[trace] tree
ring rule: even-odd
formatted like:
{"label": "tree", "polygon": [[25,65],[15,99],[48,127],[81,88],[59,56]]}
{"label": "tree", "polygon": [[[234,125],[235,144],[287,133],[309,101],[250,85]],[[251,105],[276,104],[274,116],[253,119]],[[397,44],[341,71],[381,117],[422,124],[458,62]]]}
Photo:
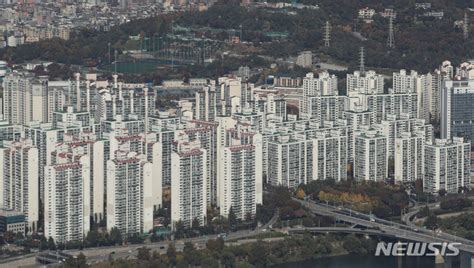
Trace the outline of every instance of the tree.
{"label": "tree", "polygon": [[40,239],[39,249],[40,251],[42,250],[46,250],[48,247],[47,241],[45,237],[43,236],[41,236]]}
{"label": "tree", "polygon": [[192,222],[192,225],[191,225],[193,229],[198,229],[200,226],[200,222],[198,218],[196,217],[195,217]]}
{"label": "tree", "polygon": [[66,268],[83,268],[88,267],[85,255],[81,252],[77,257],[71,257],[66,260],[64,264]]}
{"label": "tree", "polygon": [[127,239],[127,241],[131,243],[132,244],[140,244],[144,242],[143,236],[142,238],[138,233],[136,233],[134,234]]}
{"label": "tree", "polygon": [[92,230],[88,232],[87,237],[86,235],[85,243],[87,247],[93,247],[98,245],[99,239],[99,232],[98,234],[97,230]]}
{"label": "tree", "polygon": [[229,251],[226,251],[222,254],[221,259],[221,264],[226,268],[234,268],[235,266],[235,257],[233,253]]}
{"label": "tree", "polygon": [[362,248],[362,244],[358,238],[354,235],[349,235],[345,237],[343,245],[344,249],[346,249],[349,253],[358,254],[362,253],[365,250]]}
{"label": "tree", "polygon": [[305,192],[303,188],[301,187],[299,187],[296,193],[296,197],[299,199],[304,199],[306,195],[305,196]]}
{"label": "tree", "polygon": [[4,236],[4,240],[9,243],[13,243],[14,241],[14,235],[15,235],[12,231],[9,231],[5,232]]}
{"label": "tree", "polygon": [[235,227],[236,226],[238,222],[237,221],[237,217],[232,207],[230,207],[228,217],[228,221],[231,228],[231,229]]}
{"label": "tree", "polygon": [[425,226],[430,229],[434,229],[437,228],[438,224],[438,219],[436,215],[429,215],[426,219],[424,223]]}
{"label": "tree", "polygon": [[420,217],[428,217],[426,216],[430,215],[430,211],[428,206],[424,206],[422,210],[419,212],[417,216]]}
{"label": "tree", "polygon": [[472,205],[472,201],[466,198],[449,198],[451,199],[447,199],[440,202],[440,208],[444,210],[461,210]]}
{"label": "tree", "polygon": [[186,242],[184,245],[183,251],[184,259],[186,262],[192,265],[197,265],[199,262],[199,255],[197,251],[195,249],[193,243],[189,242]]}
{"label": "tree", "polygon": [[421,179],[417,179],[415,182],[415,192],[416,194],[423,193],[423,180]]}
{"label": "tree", "polygon": [[245,222],[247,223],[251,223],[253,220],[253,216],[251,212],[247,212],[249,213],[246,213],[245,218]]}
{"label": "tree", "polygon": [[168,246],[166,254],[172,264],[175,264],[176,260],[176,249],[173,243],[170,243]]}
{"label": "tree", "polygon": [[440,197],[444,197],[447,193],[448,192],[444,189],[440,189],[438,192],[438,193]]}
{"label": "tree", "polygon": [[183,250],[184,255],[185,254],[191,252],[195,250],[193,243],[189,242],[185,242]]}
{"label": "tree", "polygon": [[121,245],[123,241],[122,236],[120,231],[117,227],[113,227],[110,232],[109,238],[110,242],[114,245]]}
{"label": "tree", "polygon": [[140,247],[142,248],[138,248],[138,252],[137,257],[138,260],[146,261],[150,260],[151,256],[150,253],[150,249],[146,247]]}
{"label": "tree", "polygon": [[258,242],[253,244],[252,245],[248,260],[249,260],[250,263],[257,267],[265,267],[267,264],[267,252],[265,244],[261,243],[261,241]]}
{"label": "tree", "polygon": [[211,257],[207,257],[201,261],[201,267],[218,268],[219,266],[219,264],[217,260]]}
{"label": "tree", "polygon": [[56,246],[53,238],[51,237],[49,237],[48,242],[48,249],[51,250],[56,250]]}
{"label": "tree", "polygon": [[222,238],[218,238],[214,240],[213,239],[209,239],[206,244],[207,249],[211,251],[212,252],[221,252],[224,247],[224,241]]}

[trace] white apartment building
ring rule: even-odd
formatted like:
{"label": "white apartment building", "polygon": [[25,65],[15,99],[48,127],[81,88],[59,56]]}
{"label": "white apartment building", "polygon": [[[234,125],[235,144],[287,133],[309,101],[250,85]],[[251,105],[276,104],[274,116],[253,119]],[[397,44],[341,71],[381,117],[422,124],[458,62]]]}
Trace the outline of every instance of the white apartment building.
{"label": "white apartment building", "polygon": [[297,57],[296,61],[296,65],[297,65],[304,68],[311,68],[312,66],[312,52],[310,51],[301,51]]}
{"label": "white apartment building", "polygon": [[322,72],[324,73],[320,73],[318,78],[315,78],[314,73],[308,73],[303,79],[303,99],[300,105],[300,114],[305,115],[309,113],[310,108],[309,97],[312,97],[324,95],[337,95],[338,91],[337,86],[337,78],[335,75],[331,75],[327,72]]}
{"label": "white apartment building", "polygon": [[55,163],[45,167],[45,186],[44,209],[44,216],[45,236],[53,238],[56,243],[65,243],[69,241],[82,241],[89,231],[90,227],[90,164],[89,156],[85,155],[76,155],[69,152],[63,152],[59,151],[55,158]]}
{"label": "white apartment building", "polygon": [[12,124],[26,125],[31,121],[44,121],[47,116],[47,94],[47,79],[42,78],[37,81],[33,74],[27,73],[11,73],[4,77],[3,84],[4,93],[3,96],[4,118]]}
{"label": "white apartment building", "polygon": [[415,116],[421,119],[429,118],[429,110],[430,108],[426,106],[429,105],[429,100],[424,100],[428,97],[426,94],[432,81],[430,81],[431,77],[427,77],[426,75],[422,75],[413,70],[409,73],[405,72],[407,71],[403,69],[398,72],[393,72],[393,81],[392,88],[395,93],[416,93],[417,97],[416,99],[417,103],[416,102],[417,111]]}
{"label": "white apartment building", "polygon": [[412,70],[409,74],[407,71],[403,69],[402,69],[398,72],[394,72],[392,78],[392,89],[393,89],[395,93],[403,93],[416,92],[416,81],[418,74],[417,72]]}
{"label": "white apartment building", "polygon": [[115,155],[113,159],[107,161],[107,229],[118,228],[123,236],[128,236],[148,232],[153,229],[153,214],[154,210],[153,197],[153,165],[146,161],[146,157],[130,151],[115,151]]}
{"label": "white apartment building", "polygon": [[239,122],[244,122],[250,125],[254,131],[261,133],[263,131],[265,124],[266,121],[264,116],[263,113],[259,112],[254,112],[249,108],[244,108],[239,112],[232,114],[232,118],[238,121]]}
{"label": "white apartment building", "polygon": [[113,87],[110,85],[106,88],[102,88],[98,90],[98,96],[94,98],[93,89],[96,88],[96,84],[86,81],[86,96],[88,96],[84,106],[84,100],[81,100],[81,109],[95,114],[95,118],[97,121],[102,120],[112,121],[117,119],[117,116],[121,116],[122,120],[145,120],[150,116],[154,115],[155,111],[155,94],[153,90],[149,90],[147,87],[140,84],[130,84],[119,82],[117,83],[117,87]]}
{"label": "white apartment building", "polygon": [[154,211],[162,207],[162,196],[163,184],[162,180],[163,170],[163,165],[162,146],[161,142],[157,141],[157,135],[153,133],[148,133],[150,134],[146,134],[145,141],[145,152],[148,162],[152,164],[152,170],[153,178],[151,181],[151,198],[150,202],[152,203]]}
{"label": "white apartment building", "polygon": [[333,130],[326,132],[320,132],[316,134],[316,138],[314,140],[312,156],[313,162],[312,166],[314,171],[312,172],[313,176],[312,180],[334,179],[335,181],[339,181],[347,179],[347,151],[348,147],[347,136],[341,130]]}
{"label": "white apartment building", "polygon": [[237,107],[241,105],[242,91],[243,90],[247,89],[242,87],[242,83],[241,78],[235,77],[218,77],[218,83],[216,87],[216,115],[231,116],[233,112],[237,111]]}
{"label": "white apartment building", "polygon": [[220,215],[227,217],[231,208],[238,218],[244,220],[249,215],[254,216],[256,213],[256,198],[257,190],[256,192],[257,180],[262,181],[261,165],[257,166],[258,162],[261,162],[261,158],[257,160],[256,156],[257,154],[255,147],[251,144],[246,144],[242,145],[235,145],[224,148],[222,155],[223,160],[222,173],[223,176],[222,181],[221,191],[219,196],[220,200]]}
{"label": "white apartment building", "polygon": [[310,118],[315,118],[320,125],[324,125],[324,121],[334,121],[344,118],[344,114],[346,102],[346,96],[332,95],[334,96],[322,96],[308,97],[307,100],[309,105],[309,109],[307,115]]}
{"label": "white apartment building", "polygon": [[194,119],[199,120],[209,121],[213,121],[218,113],[219,114],[221,113],[218,111],[219,97],[216,90],[216,87],[210,85],[202,88],[202,90],[195,92],[195,104]]}
{"label": "white apartment building", "polygon": [[171,185],[171,163],[172,145],[175,135],[175,131],[171,130],[165,130],[157,133],[157,140],[159,141],[158,154],[161,158],[162,163],[160,168],[162,174],[161,176],[163,185],[167,185],[167,186]]}
{"label": "white apartment building", "polygon": [[452,62],[445,60],[447,61],[443,61],[439,68],[440,73],[444,76],[444,78],[448,79],[452,79],[454,76],[454,68],[451,63]]}
{"label": "white apartment building", "polygon": [[32,121],[36,121],[45,123],[52,121],[53,112],[57,110],[62,110],[66,103],[67,92],[65,88],[55,86],[56,82],[52,82],[53,86],[49,86],[48,78],[44,76],[35,77],[29,73],[10,73],[5,77],[3,82],[4,94],[3,103],[5,119],[14,124],[27,125]]}
{"label": "white apartment building", "polygon": [[425,160],[424,158],[425,154],[425,133],[422,131],[416,131],[412,132],[406,132],[400,133],[398,137],[395,138],[394,155],[394,172],[395,182],[400,183],[406,183],[415,181],[418,179],[423,179]]}
{"label": "white apartment building", "polygon": [[425,139],[431,140],[432,133],[433,129],[432,125],[427,125],[423,119],[411,118],[409,114],[403,113],[399,115],[388,114],[385,120],[378,124],[372,125],[375,129],[379,130],[382,134],[388,138],[388,156],[393,159],[394,155],[395,139],[405,132],[413,132],[417,130],[424,132]]}
{"label": "white apartment building", "polygon": [[369,126],[371,123],[371,112],[363,109],[359,106],[352,110],[345,111],[344,114],[345,119],[346,117],[348,129],[347,134],[347,141],[348,147],[347,151],[348,157],[348,162],[353,162],[354,156],[354,146],[355,142],[354,137],[354,133],[359,127],[364,126]]}
{"label": "white apartment building", "polygon": [[266,100],[266,111],[267,115],[271,114],[279,118],[281,118],[281,120],[286,120],[287,118],[287,112],[286,105],[287,103],[283,96],[276,96],[273,94],[268,94]]}
{"label": "white apartment building", "polygon": [[268,163],[267,164],[267,182],[273,185],[279,185],[291,188],[297,188],[301,183],[306,183],[313,178],[312,170],[312,164],[313,142],[310,140],[306,140],[304,136],[298,136],[282,135],[273,140],[268,141],[267,150]]}
{"label": "white apartment building", "polygon": [[55,149],[56,144],[61,141],[64,133],[63,130],[57,129],[53,129],[50,123],[42,125],[36,124],[32,124],[24,129],[25,133],[25,137],[32,140],[33,144],[38,150],[39,157],[38,155],[39,193],[39,198],[44,201],[44,197],[45,171],[44,167],[51,164],[51,154]]}
{"label": "white apartment building", "polygon": [[452,140],[440,139],[436,139],[433,143],[427,142],[425,146],[425,172],[423,182],[424,191],[429,193],[436,194],[441,190],[444,190],[448,193],[458,193],[458,190],[462,187],[470,188],[470,155],[471,145],[462,138],[458,137],[454,137]]}
{"label": "white apartment building", "polygon": [[231,208],[237,217],[243,220],[249,215],[253,217],[256,213],[256,205],[262,203],[262,188],[263,184],[262,177],[263,172],[262,169],[262,135],[256,133],[240,129],[238,125],[236,129],[230,129],[227,133],[229,137],[227,146],[220,147],[219,156],[220,160],[218,176],[220,178],[219,183],[219,199],[220,215],[227,217]]}
{"label": "white apartment building", "polygon": [[180,140],[172,154],[172,167],[171,190],[172,194],[171,199],[171,218],[172,228],[175,229],[178,222],[182,223],[186,227],[191,227],[193,220],[197,220],[201,226],[205,225],[205,221],[207,213],[207,161],[206,150],[204,150],[198,140],[192,141]]}
{"label": "white apartment building", "polygon": [[434,121],[438,121],[440,117],[440,111],[441,91],[443,87],[443,83],[444,77],[439,70],[436,70],[432,73],[428,73],[426,76],[427,85],[424,96],[423,101],[423,106],[425,117],[426,122]]}
{"label": "white apartment building", "polygon": [[355,146],[354,169],[354,177],[356,180],[377,181],[386,179],[388,175],[388,142],[387,137],[383,135],[373,128],[368,130],[362,130],[355,133]]}
{"label": "white apartment building", "polygon": [[363,74],[359,71],[354,71],[354,74],[347,74],[346,85],[347,93],[355,91],[365,94],[384,94],[384,77],[378,74],[374,71],[368,71]]}
{"label": "white apartment building", "polygon": [[390,89],[388,94],[362,94],[358,92],[350,92],[347,101],[346,110],[351,111],[357,110],[360,111],[371,111],[371,124],[375,124],[379,123],[383,120],[385,120],[388,114],[393,114],[398,116],[402,114],[408,114],[410,118],[416,118],[418,114],[418,110],[417,93],[394,93],[394,91]]}
{"label": "white apartment building", "polygon": [[[107,142],[104,140],[97,140],[95,134],[90,132],[81,132],[76,135],[69,133],[63,134],[63,142],[56,144],[56,151],[72,149],[88,156],[90,161],[89,168],[90,166],[90,182],[91,186],[90,197],[90,204],[91,214],[93,217],[93,221],[97,223],[101,220],[105,218],[104,204],[105,190],[104,191],[106,173],[105,171],[106,159],[104,154]],[[56,152],[52,152],[52,162],[55,162]]]}
{"label": "white apartment building", "polygon": [[[66,134],[78,137],[81,132],[93,132],[93,127],[89,125],[83,125],[81,121],[76,120],[63,122],[58,120],[53,127],[53,123],[46,123],[30,122],[28,126],[24,127],[24,137],[32,140],[34,146],[38,148],[39,154],[39,161],[38,165],[39,173],[39,181],[40,199],[43,200],[44,196],[44,184],[45,172],[44,167],[50,165],[51,165],[51,154],[56,148],[57,143],[63,142],[64,138]],[[55,117],[59,119],[63,117]]]}
{"label": "white apartment building", "polygon": [[0,206],[5,209],[18,211],[24,213],[28,233],[36,232],[38,227],[39,214],[38,163],[38,149],[32,145],[31,141],[27,140],[22,140],[18,142],[10,142],[4,141],[2,146],[0,146]]}
{"label": "white apartment building", "polygon": [[177,138],[182,140],[184,136],[190,141],[199,141],[202,149],[206,150],[206,173],[207,179],[206,178],[207,207],[218,203],[217,198],[218,193],[217,184],[217,160],[218,156],[217,147],[217,134],[218,122],[212,122],[202,121],[196,120],[188,121],[186,128],[178,131]]}

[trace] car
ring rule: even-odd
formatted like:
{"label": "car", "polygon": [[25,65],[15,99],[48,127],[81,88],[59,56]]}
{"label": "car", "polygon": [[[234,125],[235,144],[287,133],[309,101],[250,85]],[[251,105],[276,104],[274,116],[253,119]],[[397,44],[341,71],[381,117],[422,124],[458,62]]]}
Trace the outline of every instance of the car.
{"label": "car", "polygon": [[113,251],[109,254],[115,254],[115,251]]}
{"label": "car", "polygon": [[165,249],[165,246],[161,246],[158,248],[162,249]]}

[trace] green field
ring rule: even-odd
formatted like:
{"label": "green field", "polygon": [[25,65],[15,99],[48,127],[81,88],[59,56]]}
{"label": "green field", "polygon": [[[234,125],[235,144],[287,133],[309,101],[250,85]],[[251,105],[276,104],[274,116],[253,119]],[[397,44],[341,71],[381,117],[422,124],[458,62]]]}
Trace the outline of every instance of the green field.
{"label": "green field", "polygon": [[[147,73],[155,71],[159,67],[171,67],[172,64],[171,61],[163,60],[144,60],[140,61],[125,61],[117,63],[117,73],[123,73],[138,74]],[[99,68],[107,71],[114,72],[115,70],[115,64],[107,64]],[[177,67],[183,64],[182,63],[174,61],[174,67]]]}

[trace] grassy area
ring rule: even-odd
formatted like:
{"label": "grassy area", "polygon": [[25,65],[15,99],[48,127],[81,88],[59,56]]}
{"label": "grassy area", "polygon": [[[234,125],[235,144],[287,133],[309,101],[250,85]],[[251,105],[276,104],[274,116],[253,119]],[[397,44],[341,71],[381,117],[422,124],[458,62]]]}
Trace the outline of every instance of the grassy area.
{"label": "grassy area", "polygon": [[[269,231],[267,232],[253,236],[251,236],[244,239],[264,239],[269,238],[284,237],[289,236],[286,234],[281,232],[273,231]],[[228,239],[230,240],[226,240],[226,242],[236,242],[243,239]]]}
{"label": "grassy area", "polygon": [[[155,71],[159,67],[163,67],[172,65],[171,61],[161,60],[143,60],[141,61],[126,61],[117,63],[117,72],[121,73],[140,74],[147,73]],[[100,69],[103,69],[111,72],[115,71],[115,67],[114,63],[109,65],[105,65]],[[175,62],[174,65],[176,67],[180,66],[181,64]]]}

